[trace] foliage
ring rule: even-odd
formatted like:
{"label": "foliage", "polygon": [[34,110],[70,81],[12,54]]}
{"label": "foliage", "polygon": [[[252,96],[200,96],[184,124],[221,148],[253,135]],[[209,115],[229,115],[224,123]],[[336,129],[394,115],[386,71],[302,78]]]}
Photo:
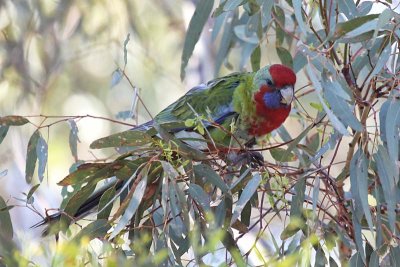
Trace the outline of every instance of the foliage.
{"label": "foliage", "polygon": [[[257,151],[269,151],[275,162],[267,161],[260,167],[230,164],[229,155],[201,149],[185,144],[190,141],[205,142],[200,136],[173,136],[168,131],[168,125],[157,125],[146,132],[128,131],[93,141],[92,149],[115,148],[121,153],[104,163],[78,161],[73,171],[58,184],[65,187],[72,186],[75,190],[67,195],[61,207],[63,211],[60,221],[49,228],[50,233],[59,233],[66,239],[63,252],[74,251],[81,256],[79,261],[114,265],[118,262],[140,265],[234,264],[241,266],[255,263],[276,266],[313,265],[318,266],[343,264],[377,266],[396,266],[399,257],[399,222],[400,93],[397,75],[399,71],[399,14],[390,8],[390,1],[346,1],[342,0],[308,1],[224,0],[212,10],[212,1],[199,1],[189,26],[183,48],[181,77],[210,13],[214,22],[211,35],[217,46],[215,64],[216,74],[224,64],[229,68],[239,50],[238,70],[249,64],[256,71],[270,55],[266,43],[274,43],[279,59],[306,79],[305,85],[297,90],[292,118],[303,130],[295,137],[282,127]],[[36,167],[41,183],[47,160],[47,144],[41,134],[42,126],[32,134],[27,150],[26,181],[34,184],[33,173]],[[76,233],[73,225],[81,221],[73,215],[93,193],[96,187],[104,184],[109,187],[102,196],[97,210],[91,216],[92,221]],[[12,224],[7,211],[13,207],[0,199],[0,237],[11,243]],[[9,128],[29,123],[29,118],[17,116],[1,117],[0,142],[4,139]],[[79,118],[71,116],[70,150],[76,159],[77,127],[73,122]],[[128,77],[122,67],[112,74],[112,87]],[[184,122],[204,132],[203,118],[193,116],[192,120]],[[74,244],[84,244],[98,242],[101,252],[97,254]],[[278,219],[283,226],[280,236],[272,232],[269,224]],[[255,233],[255,239],[251,246],[241,247],[239,242]],[[376,6],[385,8],[379,15],[371,12]],[[16,261],[12,254],[1,255],[9,262]],[[124,44],[125,66],[128,40]],[[27,203],[34,193],[35,187],[27,197]],[[68,253],[62,261],[69,262]],[[339,156],[340,152],[346,153],[344,159]],[[305,98],[311,95],[315,102]]]}

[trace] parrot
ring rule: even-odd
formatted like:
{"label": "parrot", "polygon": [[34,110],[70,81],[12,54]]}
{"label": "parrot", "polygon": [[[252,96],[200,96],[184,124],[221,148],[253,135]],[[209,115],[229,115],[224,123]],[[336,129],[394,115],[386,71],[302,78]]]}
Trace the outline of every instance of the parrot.
{"label": "parrot", "polygon": [[[244,141],[248,141],[254,137],[260,137],[264,136],[280,126],[285,121],[289,114],[291,109],[291,103],[294,97],[294,87],[296,80],[296,76],[292,69],[284,65],[278,64],[266,66],[255,72],[239,73],[235,73],[219,78],[213,80],[195,87],[190,90],[183,96],[156,115],[153,120],[134,128],[133,130],[146,131],[155,124],[153,123],[161,124],[183,122],[194,117],[196,115],[202,115],[209,118],[217,124],[224,126],[229,126],[234,119],[237,123],[238,129],[243,136]],[[212,138],[223,143],[224,140],[227,136],[223,134],[214,127],[210,132]],[[184,130],[190,130],[189,127],[182,126],[168,130],[172,132],[178,132]],[[205,122],[206,127],[210,124]]]}
{"label": "parrot", "polygon": [[[148,131],[157,124],[161,125],[171,123],[176,126],[168,128],[169,133],[178,133],[182,131],[193,131],[193,126],[186,126],[184,122],[199,116],[207,119],[204,123],[212,140],[223,146],[232,141],[231,135],[214,125],[220,125],[228,129],[234,121],[237,129],[234,134],[240,136],[239,140],[245,143],[255,138],[263,137],[283,124],[291,110],[291,104],[294,98],[294,88],[296,81],[296,75],[292,69],[282,64],[266,65],[255,72],[239,72],[215,79],[192,88],[184,95],[156,115],[152,120],[131,129],[135,131]],[[105,186],[94,193],[80,207],[73,217],[80,218],[86,216],[92,209],[98,205],[102,195],[109,187]],[[61,213],[55,213],[32,227],[43,225],[60,218]],[[117,191],[124,185],[121,180],[116,187]]]}

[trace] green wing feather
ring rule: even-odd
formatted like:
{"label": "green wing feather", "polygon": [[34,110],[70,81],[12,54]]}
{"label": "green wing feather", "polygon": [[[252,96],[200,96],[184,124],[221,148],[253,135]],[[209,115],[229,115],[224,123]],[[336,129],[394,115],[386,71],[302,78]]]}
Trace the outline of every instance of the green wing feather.
{"label": "green wing feather", "polygon": [[200,115],[210,115],[213,120],[217,120],[225,115],[229,113],[235,112],[233,105],[233,97],[235,90],[240,84],[248,81],[248,79],[253,77],[253,73],[235,73],[228,76],[218,78],[209,82],[205,85],[201,85],[193,88],[186,94],[162,111],[155,117],[155,121],[160,124],[172,122],[183,122],[187,119],[193,118],[196,116],[190,106]]}

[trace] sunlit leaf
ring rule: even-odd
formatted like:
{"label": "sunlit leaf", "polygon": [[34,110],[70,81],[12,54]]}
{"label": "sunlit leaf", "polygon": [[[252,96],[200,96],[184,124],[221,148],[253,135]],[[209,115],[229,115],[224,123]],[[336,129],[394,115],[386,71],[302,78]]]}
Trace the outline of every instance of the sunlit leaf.
{"label": "sunlit leaf", "polygon": [[81,164],[76,171],[74,171],[68,175],[58,183],[58,185],[63,186],[65,186],[79,183],[83,183],[88,176],[92,175],[99,170],[109,165],[106,163],[88,163],[86,164]]}
{"label": "sunlit leaf", "polygon": [[135,146],[139,146],[147,144],[151,142],[152,142],[152,138],[144,132],[131,130],[130,130],[115,134],[102,138],[101,138],[91,143],[90,148],[95,149],[105,148],[110,147]]}
{"label": "sunlit leaf", "polygon": [[66,230],[71,221],[75,214],[78,210],[89,197],[93,192],[96,186],[97,185],[93,183],[89,183],[73,193],[72,197],[68,200],[63,213],[61,217],[60,224],[62,230]]}
{"label": "sunlit leaf", "polygon": [[278,162],[288,162],[295,161],[297,158],[295,154],[291,152],[287,152],[287,150],[282,148],[274,148],[269,150],[269,153],[270,151],[272,157]]}
{"label": "sunlit leaf", "polygon": [[[365,27],[364,26],[364,24],[379,17],[379,15],[377,14],[371,14],[361,17],[359,17],[343,22],[337,24],[335,34],[335,38],[338,38],[360,27],[363,27],[365,28],[366,31],[368,31],[368,27]],[[359,34],[362,32],[358,33]]]}
{"label": "sunlit leaf", "polygon": [[20,126],[25,124],[29,122],[29,121],[27,118],[20,116],[11,115],[9,116],[0,117],[0,126]]}
{"label": "sunlit leaf", "polygon": [[181,62],[181,80],[185,79],[185,69],[187,65],[188,61],[192,54],[195,46],[198,41],[203,28],[209,17],[212,10],[214,4],[214,0],[203,0],[198,2],[195,12],[191,18],[185,38]]}
{"label": "sunlit leaf", "polygon": [[80,231],[71,241],[73,243],[77,243],[79,244],[82,238],[87,238],[91,240],[97,237],[104,237],[109,229],[111,228],[111,226],[106,219],[101,219],[93,222],[89,224]]}

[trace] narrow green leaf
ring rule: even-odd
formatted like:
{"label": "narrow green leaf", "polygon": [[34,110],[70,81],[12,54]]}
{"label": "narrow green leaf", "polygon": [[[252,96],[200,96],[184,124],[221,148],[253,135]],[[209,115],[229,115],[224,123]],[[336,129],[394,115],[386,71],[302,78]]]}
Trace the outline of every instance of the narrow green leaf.
{"label": "narrow green leaf", "polygon": [[146,168],[141,172],[146,174],[142,175],[142,179],[137,185],[128,205],[128,206],[115,227],[109,238],[110,240],[117,236],[125,227],[130,221],[133,216],[136,212],[139,206],[144,195],[147,184],[147,178]]}
{"label": "narrow green leaf", "polygon": [[5,238],[5,239],[10,240],[13,238],[13,228],[11,218],[7,208],[7,204],[1,196],[0,197],[0,235]]}
{"label": "narrow green leaf", "polygon": [[21,116],[17,116],[12,115],[8,116],[0,117],[0,126],[20,126],[25,124],[29,122],[30,121],[26,118]]}
{"label": "narrow green leaf", "polygon": [[262,178],[260,174],[259,173],[255,173],[252,179],[248,182],[246,186],[243,190],[236,205],[231,219],[230,224],[231,225],[236,222],[237,218],[238,219],[242,212],[246,204],[251,198],[257,190],[258,187],[262,180]]}
{"label": "narrow green leaf", "polygon": [[57,184],[61,186],[66,186],[75,184],[84,183],[86,178],[91,175],[92,175],[99,170],[109,165],[110,164],[104,163],[89,163],[85,164],[81,164],[76,171],[74,171],[67,176],[59,182]]}
{"label": "narrow green leaf", "polygon": [[9,126],[7,125],[5,126],[0,126],[0,145],[6,136],[9,129]]}
{"label": "narrow green leaf", "polygon": [[209,182],[221,189],[222,193],[227,193],[229,189],[227,185],[222,179],[209,165],[204,164],[201,164],[193,166],[194,172],[196,177],[200,179],[204,178]]}
{"label": "narrow green leaf", "polygon": [[282,47],[276,47],[277,53],[281,61],[281,63],[292,68],[293,68],[293,59],[290,53],[286,48]]}
{"label": "narrow green leaf", "polygon": [[111,227],[111,226],[106,219],[100,219],[102,220],[97,220],[89,224],[80,231],[79,232],[71,241],[73,243],[80,244],[81,239],[84,238],[89,238],[89,240],[91,240],[97,237],[99,237],[103,238]]}
{"label": "narrow green leaf", "polygon": [[306,187],[305,178],[303,177],[297,181],[295,186],[294,189],[296,193],[292,198],[291,208],[290,213],[290,218],[300,218],[302,217],[303,209],[303,204],[305,197],[305,191]]}
{"label": "narrow green leaf", "polygon": [[116,191],[115,186],[112,186],[104,192],[104,193],[101,197],[99,202],[98,209],[97,220],[104,219],[108,219],[109,216],[111,212],[113,205],[112,206],[112,201],[116,193]]}
{"label": "narrow green leaf", "polygon": [[214,0],[203,0],[198,2],[196,9],[190,21],[186,35],[183,50],[181,62],[181,80],[185,79],[185,69],[188,63],[188,61],[192,54],[195,46],[198,41],[203,28],[209,17],[212,10],[214,4]]}
{"label": "narrow green leaf", "polygon": [[37,158],[37,145],[38,141],[41,136],[40,132],[37,129],[30,138],[29,142],[28,143],[27,152],[25,178],[27,183],[31,183],[32,179],[35,169]]}
{"label": "narrow green leaf", "polygon": [[260,46],[257,46],[253,51],[251,55],[251,64],[253,72],[255,72],[259,70],[260,69],[261,55],[261,51]]}
{"label": "narrow green leaf", "polygon": [[131,130],[130,130],[115,134],[96,140],[90,144],[90,148],[95,149],[105,148],[110,147],[135,146],[141,146],[152,142],[152,138],[144,132]]}
{"label": "narrow green leaf", "polygon": [[36,185],[32,187],[29,191],[27,195],[27,202],[30,202],[30,204],[33,203],[33,199],[32,201],[31,199],[36,190],[39,188],[40,184],[36,184]]}
{"label": "narrow green leaf", "polygon": [[36,153],[38,161],[38,177],[40,182],[42,182],[43,181],[45,169],[47,164],[48,156],[48,146],[46,142],[42,136],[40,136],[37,142],[36,149]]}
{"label": "narrow green leaf", "polygon": [[68,200],[63,213],[61,217],[60,224],[60,229],[65,230],[67,229],[71,221],[75,214],[82,205],[89,197],[93,192],[96,186],[96,184],[90,183],[75,192],[74,193],[70,199]]}
{"label": "narrow green leaf", "polygon": [[273,148],[275,149],[270,149],[269,151],[272,157],[278,162],[291,162],[297,160],[297,159],[296,155],[292,152],[288,152],[286,149],[280,148]]}
{"label": "narrow green leaf", "polygon": [[336,29],[334,36],[335,38],[339,38],[348,33],[356,29],[357,28],[361,27],[366,23],[379,17],[379,15],[377,14],[372,14],[361,17],[359,17],[343,22],[337,24]]}

